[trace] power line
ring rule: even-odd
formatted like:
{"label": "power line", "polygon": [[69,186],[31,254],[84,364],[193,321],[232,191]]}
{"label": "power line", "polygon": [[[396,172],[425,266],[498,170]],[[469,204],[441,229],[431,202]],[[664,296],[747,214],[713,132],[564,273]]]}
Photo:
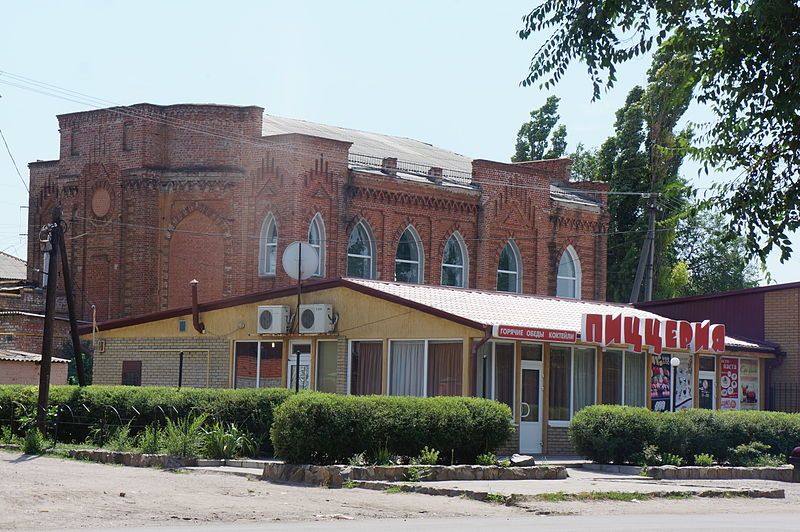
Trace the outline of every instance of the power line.
{"label": "power line", "polygon": [[3,142],[14,167],[19,178],[29,195],[30,193],[29,186],[25,181],[19,169],[4,135],[1,128],[0,131],[0,138],[2,138]]}

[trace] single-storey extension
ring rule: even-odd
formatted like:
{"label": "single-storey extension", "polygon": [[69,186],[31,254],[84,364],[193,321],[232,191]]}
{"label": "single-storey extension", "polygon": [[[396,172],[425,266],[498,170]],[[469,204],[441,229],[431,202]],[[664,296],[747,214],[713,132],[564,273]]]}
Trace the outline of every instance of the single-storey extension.
{"label": "single-storey extension", "polygon": [[[282,289],[202,303],[195,301],[192,306],[97,324],[95,332],[94,383],[107,384],[211,387],[296,387],[334,393],[430,396],[455,395],[486,397],[508,404],[518,429],[507,450],[553,454],[570,452],[567,429],[574,413],[591,403],[622,404],[670,411],[684,408],[761,409],[764,404],[766,362],[776,357],[772,346],[726,336],[724,325],[671,320],[630,306],[580,300],[359,279],[333,279],[304,284],[300,296],[296,289]],[[91,327],[81,330],[85,338],[93,336]]]}

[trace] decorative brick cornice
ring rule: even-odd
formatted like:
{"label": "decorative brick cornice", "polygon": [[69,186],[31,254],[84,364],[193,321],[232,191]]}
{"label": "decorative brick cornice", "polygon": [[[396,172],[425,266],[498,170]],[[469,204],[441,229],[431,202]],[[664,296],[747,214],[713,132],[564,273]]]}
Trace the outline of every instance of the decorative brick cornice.
{"label": "decorative brick cornice", "polygon": [[476,214],[478,209],[478,202],[471,202],[450,198],[446,198],[412,193],[405,191],[390,190],[374,187],[367,187],[354,184],[351,188],[353,198],[356,198],[379,203],[390,206],[408,206],[423,207],[430,209],[469,214]]}
{"label": "decorative brick cornice", "polygon": [[550,219],[552,224],[558,227],[567,227],[579,231],[584,231],[594,233],[604,232],[606,227],[601,220],[590,220],[572,217],[559,214],[551,214]]}

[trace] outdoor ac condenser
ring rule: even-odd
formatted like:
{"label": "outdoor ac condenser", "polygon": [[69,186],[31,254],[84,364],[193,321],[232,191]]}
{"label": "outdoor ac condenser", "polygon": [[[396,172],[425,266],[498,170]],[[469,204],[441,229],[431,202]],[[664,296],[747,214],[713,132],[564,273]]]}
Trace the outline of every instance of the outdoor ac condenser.
{"label": "outdoor ac condenser", "polygon": [[333,307],[329,304],[312,304],[308,305],[300,305],[300,324],[299,333],[327,333],[333,331],[334,322]]}
{"label": "outdoor ac condenser", "polygon": [[274,306],[259,306],[257,318],[257,332],[260,334],[284,334],[288,332],[290,321],[290,310],[288,306],[282,305],[276,305]]}

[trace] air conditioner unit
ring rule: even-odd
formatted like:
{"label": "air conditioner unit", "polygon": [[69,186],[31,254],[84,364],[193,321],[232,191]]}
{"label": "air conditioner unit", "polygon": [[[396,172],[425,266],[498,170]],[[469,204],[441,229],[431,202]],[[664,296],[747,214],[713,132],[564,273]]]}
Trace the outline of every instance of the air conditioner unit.
{"label": "air conditioner unit", "polygon": [[309,305],[300,305],[300,320],[299,333],[327,333],[332,331],[334,323],[333,308],[331,304],[313,304]]}
{"label": "air conditioner unit", "polygon": [[274,306],[259,306],[257,317],[257,332],[260,334],[284,334],[288,332],[290,321],[290,310],[288,306],[282,305]]}

